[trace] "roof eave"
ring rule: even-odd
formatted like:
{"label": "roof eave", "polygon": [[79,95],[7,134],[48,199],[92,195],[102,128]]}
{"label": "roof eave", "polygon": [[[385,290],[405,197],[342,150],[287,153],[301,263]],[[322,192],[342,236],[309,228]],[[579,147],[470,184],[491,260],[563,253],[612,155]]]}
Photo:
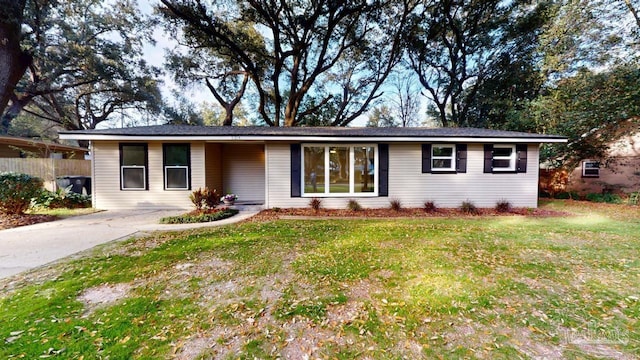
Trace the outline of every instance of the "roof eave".
{"label": "roof eave", "polygon": [[71,133],[59,133],[60,139],[71,140],[112,141],[182,141],[229,142],[242,141],[265,142],[269,141],[286,142],[404,142],[441,142],[494,143],[566,143],[568,139],[559,137],[493,137],[471,136],[422,136],[416,137],[388,136],[295,136],[277,135],[273,136],[257,135],[226,135],[222,136],[208,135],[120,135]]}

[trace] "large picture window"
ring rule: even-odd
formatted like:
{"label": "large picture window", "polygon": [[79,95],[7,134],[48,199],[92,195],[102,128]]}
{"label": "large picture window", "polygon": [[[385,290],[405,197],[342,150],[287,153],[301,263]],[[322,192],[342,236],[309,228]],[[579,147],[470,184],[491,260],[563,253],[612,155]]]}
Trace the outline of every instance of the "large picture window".
{"label": "large picture window", "polygon": [[351,195],[377,195],[377,171],[378,163],[377,146],[373,145],[304,145],[302,153],[303,157],[302,163],[303,167],[302,175],[303,187],[303,195],[315,196],[326,195],[346,196]]}
{"label": "large picture window", "polygon": [[121,190],[147,190],[147,144],[120,144],[120,157],[121,179]]}
{"label": "large picture window", "polygon": [[165,187],[166,190],[190,190],[190,148],[189,144],[163,144],[163,151],[164,173]]}

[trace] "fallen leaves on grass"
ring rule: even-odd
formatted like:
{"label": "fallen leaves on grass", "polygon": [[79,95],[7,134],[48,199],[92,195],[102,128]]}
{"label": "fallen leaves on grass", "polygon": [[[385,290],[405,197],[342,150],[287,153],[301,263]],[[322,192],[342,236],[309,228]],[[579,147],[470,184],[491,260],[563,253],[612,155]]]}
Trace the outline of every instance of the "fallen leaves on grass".
{"label": "fallen leaves on grass", "polygon": [[57,216],[49,215],[27,214],[21,215],[12,215],[0,213],[0,230],[18,227],[21,226],[29,225],[57,220],[58,218]]}

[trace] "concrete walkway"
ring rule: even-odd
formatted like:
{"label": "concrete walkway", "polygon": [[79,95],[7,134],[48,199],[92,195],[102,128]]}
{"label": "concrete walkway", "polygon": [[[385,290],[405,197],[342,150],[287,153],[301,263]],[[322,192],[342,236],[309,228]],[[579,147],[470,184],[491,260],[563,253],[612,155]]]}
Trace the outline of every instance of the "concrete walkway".
{"label": "concrete walkway", "polygon": [[242,211],[233,217],[219,221],[206,223],[169,225],[157,223],[160,218],[184,213],[184,210],[137,210],[133,211],[104,211],[86,215],[78,216],[56,221],[8,229],[0,231],[0,278],[5,278],[18,273],[41,266],[107,242],[129,238],[139,233],[167,230],[180,230],[203,227],[217,226],[241,221],[254,215],[258,211]]}

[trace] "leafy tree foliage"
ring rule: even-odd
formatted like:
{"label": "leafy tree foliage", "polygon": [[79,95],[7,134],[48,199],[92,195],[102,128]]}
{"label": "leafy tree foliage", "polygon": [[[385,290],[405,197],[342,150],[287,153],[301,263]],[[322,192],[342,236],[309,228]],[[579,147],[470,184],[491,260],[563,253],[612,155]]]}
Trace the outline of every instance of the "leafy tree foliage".
{"label": "leafy tree foliage", "polygon": [[491,74],[492,69],[501,61],[518,52],[523,43],[531,43],[528,38],[540,23],[530,19],[538,19],[545,3],[541,2],[534,6],[525,1],[506,2],[497,0],[483,1],[464,0],[460,1],[424,1],[421,12],[416,12],[412,18],[411,29],[407,37],[407,49],[409,62],[417,75],[439,117],[442,126],[451,126],[466,125],[471,107],[478,94],[478,90],[492,75],[497,79],[497,74]]}
{"label": "leafy tree foliage", "polygon": [[141,56],[143,43],[151,40],[149,27],[137,12],[134,1],[126,0],[117,0],[107,4],[99,0],[77,0],[62,2],[51,0],[27,0],[24,19],[22,23],[23,35],[21,46],[31,54],[27,73],[22,78],[11,95],[11,103],[2,115],[5,126],[1,130],[6,133],[8,124],[22,111],[57,124],[65,129],[90,129],[118,114],[123,117],[133,112],[158,112],[161,98],[156,78],[158,72],[147,65]]}
{"label": "leafy tree foliage", "polygon": [[[271,126],[294,126],[302,124],[308,117],[322,112],[323,108],[335,106],[335,116],[329,125],[344,126],[365,112],[370,103],[380,96],[380,87],[400,58],[402,34],[409,14],[415,5],[408,0],[398,1],[384,0],[340,2],[330,1],[246,0],[220,2],[208,5],[199,0],[161,0],[162,5],[159,9],[168,23],[179,25],[186,37],[197,47],[209,49],[224,63],[223,69],[233,69],[233,63],[249,76],[258,98],[257,111],[265,123]],[[309,94],[318,99],[308,99]]]}
{"label": "leafy tree foliage", "polygon": [[588,158],[600,159],[605,157],[610,142],[619,138],[623,135],[640,131],[640,68],[636,65],[624,65],[605,72],[596,72],[584,69],[578,72],[575,76],[561,80],[556,86],[550,89],[543,95],[528,103],[526,107],[512,117],[513,121],[510,125],[512,129],[525,130],[534,132],[563,134],[569,138],[568,144],[555,144],[544,149],[542,158],[556,163],[556,165],[571,168],[578,164],[580,160]]}
{"label": "leafy tree foliage", "polygon": [[368,127],[398,127],[398,122],[392,114],[391,108],[385,105],[375,107],[370,111],[367,124],[365,125]]}

